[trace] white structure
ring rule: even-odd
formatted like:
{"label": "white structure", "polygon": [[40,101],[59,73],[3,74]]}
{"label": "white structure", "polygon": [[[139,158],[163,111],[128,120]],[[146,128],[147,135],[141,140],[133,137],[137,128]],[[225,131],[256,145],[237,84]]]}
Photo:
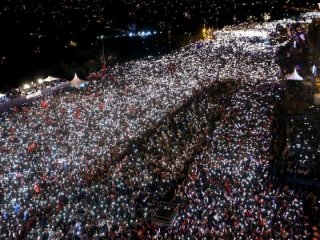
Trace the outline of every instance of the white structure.
{"label": "white structure", "polygon": [[51,82],[59,80],[59,78],[53,77],[49,75],[47,78],[43,79],[43,82]]}
{"label": "white structure", "polygon": [[294,69],[294,72],[290,74],[286,75],[286,79],[289,80],[299,81],[303,81],[303,78],[298,74],[296,69]]}
{"label": "white structure", "polygon": [[88,82],[79,78],[76,73],[75,74],[74,78],[70,81],[71,86],[75,87],[75,88],[79,89],[85,86]]}
{"label": "white structure", "polygon": [[5,94],[1,94],[0,92],[0,103],[6,101],[6,95]]}

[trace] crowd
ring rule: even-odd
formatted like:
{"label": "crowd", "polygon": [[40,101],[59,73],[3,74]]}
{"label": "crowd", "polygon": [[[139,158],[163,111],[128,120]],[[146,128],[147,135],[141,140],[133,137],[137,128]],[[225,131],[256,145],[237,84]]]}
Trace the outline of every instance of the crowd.
{"label": "crowd", "polygon": [[[198,155],[189,172],[188,180],[181,185],[180,190],[176,195],[177,201],[184,203],[176,220],[168,232],[160,232],[159,236],[166,240],[169,236],[173,239],[222,239],[306,239],[310,237],[310,220],[305,218],[303,193],[293,191],[286,186],[276,187],[270,179],[268,174],[272,133],[272,100],[267,96],[277,91],[272,83],[261,86],[259,82],[254,88],[246,86],[247,79],[243,80],[241,90],[234,96],[232,105],[227,109],[225,117],[212,133],[210,146]],[[265,96],[261,95],[257,88],[264,91]],[[318,207],[319,203],[313,205]]]}
{"label": "crowd", "polygon": [[[267,44],[268,35],[279,22],[267,23],[225,29],[217,32],[215,40],[197,42],[165,56],[129,62],[110,68],[105,79],[93,82],[85,90],[68,92],[44,97],[30,105],[1,114],[0,123],[0,239],[151,239],[209,239],[234,238],[238,239],[279,238],[303,239],[310,237],[311,221],[305,217],[302,198],[298,193],[286,187],[276,187],[269,182],[268,172],[272,134],[272,118],[275,101],[279,100],[284,85],[281,79],[281,71],[276,62],[277,45]],[[152,225],[150,220],[159,200],[169,200],[179,203],[178,217],[171,227],[165,230]]]}
{"label": "crowd", "polygon": [[133,1],[119,1],[119,5],[124,4],[126,8],[130,15],[123,18],[129,17],[129,19],[139,24],[144,24],[147,18],[150,24],[157,24],[161,28],[165,27],[176,31],[182,29],[191,29],[204,23],[215,27],[227,24],[251,20],[263,20],[267,12],[273,18],[279,18],[293,13],[291,8],[306,7],[315,7],[314,4],[302,2],[295,0],[289,2],[285,2],[281,0],[272,1],[272,7],[270,7],[269,2],[263,1],[251,1],[250,3],[244,0],[237,0],[215,1],[205,0],[181,2],[182,1],[174,0],[169,2],[165,1],[155,0],[151,2],[145,1],[131,0]]}
{"label": "crowd", "polygon": [[316,180],[320,174],[319,171],[320,164],[318,160],[319,149],[318,144],[319,137],[317,115],[319,108],[311,107],[309,114],[305,114],[301,116],[294,117],[294,116],[289,117],[287,129],[288,135],[286,148],[284,150],[282,154],[283,163],[285,163],[285,171],[293,175],[298,176],[310,178]]}

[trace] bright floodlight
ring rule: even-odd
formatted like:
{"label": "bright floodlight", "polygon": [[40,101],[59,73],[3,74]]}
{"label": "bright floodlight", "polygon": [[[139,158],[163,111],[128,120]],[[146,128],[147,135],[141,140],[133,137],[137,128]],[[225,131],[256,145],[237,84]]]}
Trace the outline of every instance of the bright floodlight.
{"label": "bright floodlight", "polygon": [[28,84],[24,84],[23,87],[23,89],[30,89],[30,85]]}
{"label": "bright floodlight", "polygon": [[39,84],[42,84],[43,83],[43,79],[41,78],[39,78],[38,81]]}

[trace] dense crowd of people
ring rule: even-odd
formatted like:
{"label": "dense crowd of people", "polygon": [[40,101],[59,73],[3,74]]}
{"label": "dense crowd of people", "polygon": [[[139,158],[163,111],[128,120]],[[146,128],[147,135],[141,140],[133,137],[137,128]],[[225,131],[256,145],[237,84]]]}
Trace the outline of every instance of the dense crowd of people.
{"label": "dense crowd of people", "polygon": [[[93,82],[85,90],[68,92],[46,96],[30,105],[1,115],[0,130],[0,237],[4,239],[206,239],[234,238],[239,239],[262,239],[279,238],[301,239],[310,237],[312,221],[305,217],[301,195],[285,186],[281,187],[273,185],[268,177],[268,173],[272,134],[272,121],[274,106],[284,88],[280,69],[276,62],[277,44],[271,45],[267,42],[268,35],[280,21],[237,27],[230,27],[217,32],[214,40],[197,42],[170,54],[155,58],[149,58],[118,65],[109,70],[105,79]],[[169,200],[179,203],[178,217],[168,229],[157,228],[150,220],[159,200]]]}
{"label": "dense crowd of people", "polygon": [[318,159],[319,150],[318,147],[319,134],[318,129],[318,123],[316,118],[319,111],[320,110],[312,106],[310,110],[309,114],[306,114],[298,116],[290,116],[288,123],[287,145],[282,154],[282,158],[286,164],[285,168],[286,172],[296,176],[306,177],[314,179],[317,179],[320,173],[319,171],[320,167]]}

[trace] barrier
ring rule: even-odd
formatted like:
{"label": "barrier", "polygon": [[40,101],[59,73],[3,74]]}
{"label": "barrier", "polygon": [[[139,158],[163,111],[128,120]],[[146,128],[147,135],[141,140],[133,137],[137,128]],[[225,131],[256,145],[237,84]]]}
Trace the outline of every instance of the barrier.
{"label": "barrier", "polygon": [[52,93],[64,90],[66,90],[70,85],[69,81],[65,82],[63,82],[53,87],[49,88],[42,89],[34,93],[24,96],[22,96],[0,103],[0,113],[9,111],[15,106],[23,106],[23,105],[31,102],[42,96],[44,96],[52,94]]}

